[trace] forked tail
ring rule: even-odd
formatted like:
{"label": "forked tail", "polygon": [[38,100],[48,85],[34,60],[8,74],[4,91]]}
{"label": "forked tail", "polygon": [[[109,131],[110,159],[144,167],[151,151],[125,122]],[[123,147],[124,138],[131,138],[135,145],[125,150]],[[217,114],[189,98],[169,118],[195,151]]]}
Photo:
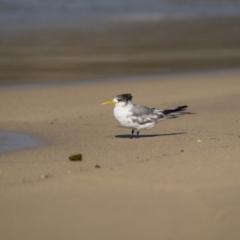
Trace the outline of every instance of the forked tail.
{"label": "forked tail", "polygon": [[163,110],[162,111],[163,114],[168,118],[173,118],[177,117],[181,115],[188,114],[188,112],[185,112],[187,107],[189,106],[185,105],[183,106],[181,106],[174,108]]}

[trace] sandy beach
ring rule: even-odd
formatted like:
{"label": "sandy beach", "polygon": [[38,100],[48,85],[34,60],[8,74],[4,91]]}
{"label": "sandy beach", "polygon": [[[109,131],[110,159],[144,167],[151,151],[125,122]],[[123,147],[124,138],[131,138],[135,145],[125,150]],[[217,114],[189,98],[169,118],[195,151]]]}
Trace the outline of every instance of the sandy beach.
{"label": "sandy beach", "polygon": [[[2,153],[0,157],[0,238],[5,240],[58,239],[155,239],[213,240],[240,239],[240,133],[239,129],[240,75],[239,70],[212,74],[178,75],[166,78],[157,77],[150,80],[70,85],[47,85],[43,87],[19,88],[10,88],[0,92],[1,131],[27,134],[41,140],[43,144],[32,148]],[[196,113],[160,123],[153,129],[141,131],[138,139],[129,139],[130,131],[119,126],[112,113],[113,107],[100,105],[103,101],[111,99],[121,93],[132,93],[134,103],[159,108],[167,108],[185,104],[189,105],[189,111]],[[76,162],[69,161],[68,156],[81,153],[84,160]]]}

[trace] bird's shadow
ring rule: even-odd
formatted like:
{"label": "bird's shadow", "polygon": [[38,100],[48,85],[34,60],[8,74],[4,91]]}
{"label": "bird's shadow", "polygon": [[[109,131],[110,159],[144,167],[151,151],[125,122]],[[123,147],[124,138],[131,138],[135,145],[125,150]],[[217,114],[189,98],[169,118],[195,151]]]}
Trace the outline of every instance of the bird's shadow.
{"label": "bird's shadow", "polygon": [[[176,132],[176,133],[160,134],[151,134],[143,135],[139,135],[137,138],[146,138],[157,137],[171,136],[185,134],[188,132]],[[122,135],[117,135],[114,137],[119,138],[125,138],[132,139],[131,136],[131,134],[126,134]],[[135,134],[133,138],[136,138],[136,135],[135,137]]]}

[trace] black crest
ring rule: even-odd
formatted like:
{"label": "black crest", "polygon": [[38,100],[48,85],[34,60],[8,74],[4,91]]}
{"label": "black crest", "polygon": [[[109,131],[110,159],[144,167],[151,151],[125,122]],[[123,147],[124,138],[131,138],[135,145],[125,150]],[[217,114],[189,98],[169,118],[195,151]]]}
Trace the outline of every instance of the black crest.
{"label": "black crest", "polygon": [[132,100],[132,95],[130,94],[120,94],[119,96],[118,94],[116,98],[119,100],[117,101],[129,102],[127,101]]}

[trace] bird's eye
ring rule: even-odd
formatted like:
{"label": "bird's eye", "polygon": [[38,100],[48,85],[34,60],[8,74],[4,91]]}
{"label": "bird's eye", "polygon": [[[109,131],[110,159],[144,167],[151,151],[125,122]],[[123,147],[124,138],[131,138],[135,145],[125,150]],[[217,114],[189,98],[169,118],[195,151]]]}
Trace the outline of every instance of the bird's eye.
{"label": "bird's eye", "polygon": [[123,100],[119,99],[118,98],[118,102],[121,102]]}

